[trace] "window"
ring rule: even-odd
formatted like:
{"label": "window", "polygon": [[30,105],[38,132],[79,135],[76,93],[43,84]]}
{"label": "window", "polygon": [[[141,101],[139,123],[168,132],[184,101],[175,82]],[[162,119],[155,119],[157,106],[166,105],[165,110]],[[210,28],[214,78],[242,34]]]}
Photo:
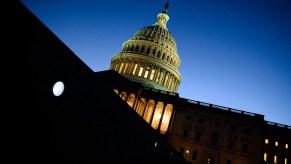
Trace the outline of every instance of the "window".
{"label": "window", "polygon": [[274,156],[274,163],[277,163],[277,156]]}
{"label": "window", "polygon": [[247,153],[248,145],[249,144],[243,144],[242,153]]}
{"label": "window", "polygon": [[165,53],[163,53],[162,58],[163,61],[165,58]]}
{"label": "window", "polygon": [[160,58],[161,53],[162,52],[158,51],[157,58]]}
{"label": "window", "polygon": [[284,164],[287,164],[287,158],[285,158]]}
{"label": "window", "polygon": [[147,54],[151,53],[150,52],[150,47],[148,47],[146,53]]}
{"label": "window", "polygon": [[192,160],[196,160],[197,156],[197,152],[195,151],[192,152],[192,158],[191,156]]}
{"label": "window", "polygon": [[142,54],[144,51],[144,46],[142,46],[141,51]]}
{"label": "window", "polygon": [[184,129],[183,136],[183,138],[187,138],[188,132],[188,130],[186,129]]}
{"label": "window", "polygon": [[152,53],[153,57],[156,53],[156,49],[153,49]]}
{"label": "window", "polygon": [[278,141],[275,141],[275,146],[278,146]]}
{"label": "window", "polygon": [[150,67],[148,65],[145,70],[144,77],[144,78],[148,78],[149,73],[150,71]]}
{"label": "window", "polygon": [[267,139],[265,139],[265,144],[268,144],[269,142],[269,140]]}
{"label": "window", "polygon": [[234,148],[234,141],[233,140],[229,140],[228,149],[233,150]]}
{"label": "window", "polygon": [[285,144],[285,148],[288,149],[288,144]]}
{"label": "window", "polygon": [[264,153],[264,161],[267,161],[267,153]]}
{"label": "window", "polygon": [[201,135],[201,133],[199,132],[196,133],[196,138],[195,139],[196,141],[200,141]]}
{"label": "window", "polygon": [[211,143],[212,145],[216,145],[217,143],[218,137],[218,133],[216,132],[215,131],[212,135]]}
{"label": "window", "polygon": [[140,67],[138,73],[139,78],[142,74],[144,69],[144,64],[140,64]]}
{"label": "window", "polygon": [[135,52],[138,52],[139,48],[139,46],[136,46],[135,48]]}

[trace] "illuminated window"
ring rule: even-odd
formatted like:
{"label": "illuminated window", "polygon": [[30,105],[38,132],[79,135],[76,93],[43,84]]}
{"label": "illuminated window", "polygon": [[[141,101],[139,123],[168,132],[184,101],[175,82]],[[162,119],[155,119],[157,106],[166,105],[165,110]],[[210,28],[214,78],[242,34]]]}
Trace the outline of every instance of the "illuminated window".
{"label": "illuminated window", "polygon": [[154,82],[158,82],[160,78],[160,71],[158,71],[157,74],[156,81]]}
{"label": "illuminated window", "polygon": [[121,73],[122,69],[123,69],[124,63],[122,62],[119,68],[118,72]]}
{"label": "illuminated window", "polygon": [[287,164],[287,158],[285,158],[285,160],[284,164]]}
{"label": "illuminated window", "polygon": [[127,72],[129,63],[127,63],[126,62],[125,67],[123,71],[123,73],[126,73]]}
{"label": "illuminated window", "polygon": [[288,149],[288,144],[285,144],[285,148]]}
{"label": "illuminated window", "polygon": [[141,76],[144,69],[144,65],[141,65],[139,70],[138,74],[139,78]]}
{"label": "illuminated window", "polygon": [[274,163],[277,163],[277,156],[274,156]]}
{"label": "illuminated window", "polygon": [[267,161],[267,153],[264,153],[264,161]]}
{"label": "illuminated window", "polygon": [[275,145],[276,146],[278,146],[278,142],[276,140]]}
{"label": "illuminated window", "polygon": [[268,144],[269,141],[267,140],[269,139],[265,139],[265,144]]}
{"label": "illuminated window", "polygon": [[135,64],[132,72],[132,75],[135,75],[137,68],[138,64]]}
{"label": "illuminated window", "polygon": [[150,76],[150,80],[153,80],[155,73],[155,69],[152,69]]}

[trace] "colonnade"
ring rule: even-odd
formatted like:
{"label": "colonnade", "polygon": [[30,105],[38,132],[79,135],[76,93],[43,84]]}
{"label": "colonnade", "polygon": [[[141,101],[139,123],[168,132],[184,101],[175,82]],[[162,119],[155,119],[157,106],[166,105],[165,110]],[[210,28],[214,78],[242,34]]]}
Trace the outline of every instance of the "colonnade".
{"label": "colonnade", "polygon": [[145,63],[140,61],[136,61],[127,59],[128,60],[123,60],[119,59],[121,60],[115,60],[115,61],[111,63],[111,65],[110,69],[114,70],[119,73],[122,74],[127,74],[144,78],[150,80],[159,84],[173,92],[177,92],[179,84],[180,84],[180,80],[170,72],[165,69],[162,68],[153,64],[154,63]]}
{"label": "colonnade", "polygon": [[113,90],[131,107],[148,123],[155,129],[159,131],[162,134],[166,134],[167,131],[170,124],[172,123],[173,119],[174,110],[173,109],[173,104],[172,104],[165,102],[155,100],[143,97],[137,97],[137,94],[133,93],[128,93],[124,91],[120,92],[117,90]]}

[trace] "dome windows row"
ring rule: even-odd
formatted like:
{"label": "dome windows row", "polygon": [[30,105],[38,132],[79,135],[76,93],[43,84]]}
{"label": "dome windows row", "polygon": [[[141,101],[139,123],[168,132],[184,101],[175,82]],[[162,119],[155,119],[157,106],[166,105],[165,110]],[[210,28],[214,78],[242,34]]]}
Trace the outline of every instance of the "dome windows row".
{"label": "dome windows row", "polygon": [[170,33],[165,29],[158,26],[149,26],[140,30],[135,34],[133,38],[137,38],[137,39],[141,37],[142,38],[148,39],[150,38],[160,40],[167,42],[173,46],[176,47],[176,44],[174,39]]}
{"label": "dome windows row", "polygon": [[128,44],[123,47],[123,52],[134,52],[140,54],[152,55],[152,56],[162,60],[171,66],[175,67],[176,69],[178,66],[179,61],[178,63],[173,57],[171,57],[165,53],[161,52],[162,51],[155,49],[157,48],[151,48],[151,46],[147,46],[143,45],[141,46],[132,44]]}

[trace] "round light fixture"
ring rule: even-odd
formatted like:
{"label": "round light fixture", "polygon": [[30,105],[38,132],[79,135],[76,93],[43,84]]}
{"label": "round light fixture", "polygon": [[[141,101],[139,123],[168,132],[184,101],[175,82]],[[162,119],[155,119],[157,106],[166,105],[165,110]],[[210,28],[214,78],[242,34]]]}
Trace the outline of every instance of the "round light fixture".
{"label": "round light fixture", "polygon": [[53,93],[55,96],[59,96],[63,93],[64,89],[64,83],[61,81],[56,82],[53,86]]}

